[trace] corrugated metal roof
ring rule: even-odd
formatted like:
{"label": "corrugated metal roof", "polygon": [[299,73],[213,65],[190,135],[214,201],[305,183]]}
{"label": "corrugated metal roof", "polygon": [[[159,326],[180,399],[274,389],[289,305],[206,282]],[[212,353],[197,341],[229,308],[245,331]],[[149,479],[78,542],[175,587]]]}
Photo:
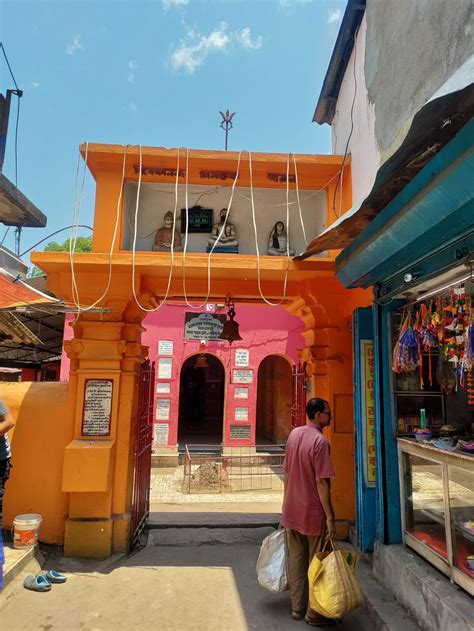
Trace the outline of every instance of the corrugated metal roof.
{"label": "corrugated metal roof", "polygon": [[331,57],[318,100],[313,118],[313,122],[320,124],[326,123],[331,124],[334,117],[336,104],[340,89],[349,60],[354,46],[356,34],[363,18],[366,6],[366,0],[348,0],[346,8]]}

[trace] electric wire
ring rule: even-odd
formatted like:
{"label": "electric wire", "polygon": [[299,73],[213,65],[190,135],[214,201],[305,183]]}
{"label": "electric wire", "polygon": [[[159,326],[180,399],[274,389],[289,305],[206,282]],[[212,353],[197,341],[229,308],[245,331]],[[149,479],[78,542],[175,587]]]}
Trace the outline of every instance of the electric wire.
{"label": "electric wire", "polygon": [[[48,235],[42,239],[20,254],[19,253],[19,257],[21,258],[26,254],[45,241],[49,239],[59,233],[66,230],[74,228],[73,224],[68,226],[64,227],[53,232]],[[76,228],[85,228],[93,231],[93,228],[87,225],[82,224],[78,224]]]}
{"label": "electric wire", "polygon": [[[338,219],[341,215],[341,209],[338,215],[336,211],[336,195],[340,183],[341,185],[340,197],[342,198],[342,176],[349,150],[349,145],[354,129],[354,109],[358,86],[357,81],[356,69],[357,49],[357,38],[359,27],[354,35],[354,62],[353,66],[354,88],[354,92],[350,112],[351,125],[345,148],[344,154],[338,176],[339,175],[334,191],[332,209]],[[342,200],[340,200],[340,209],[342,205]]]}
{"label": "electric wire", "polygon": [[2,42],[0,42],[0,48],[1,48],[7,65],[14,84],[16,89],[17,103],[17,111],[15,131],[15,139],[14,143],[15,149],[15,186],[18,187],[18,131],[19,127],[20,107],[20,100],[23,93],[19,88],[14,75],[4,47]]}

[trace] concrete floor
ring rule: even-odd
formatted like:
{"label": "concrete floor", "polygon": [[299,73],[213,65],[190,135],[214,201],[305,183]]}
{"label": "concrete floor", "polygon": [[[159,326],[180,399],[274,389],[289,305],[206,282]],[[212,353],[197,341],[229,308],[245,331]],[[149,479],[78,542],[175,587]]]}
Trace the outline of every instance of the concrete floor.
{"label": "concrete floor", "polygon": [[[205,540],[182,541],[173,538],[167,543],[154,530],[147,546],[123,561],[109,573],[76,569],[64,585],[55,585],[50,593],[34,593],[20,588],[0,612],[1,627],[10,631],[70,631],[147,630],[180,631],[190,629],[197,631],[246,631],[250,630],[281,631],[303,631],[310,628],[303,623],[291,621],[288,593],[273,595],[259,586],[256,579],[255,566],[259,550],[259,541],[240,542],[236,532],[229,533],[230,543],[226,543],[226,536],[210,545]],[[374,627],[364,608],[351,613],[339,628],[343,631],[373,631]]]}

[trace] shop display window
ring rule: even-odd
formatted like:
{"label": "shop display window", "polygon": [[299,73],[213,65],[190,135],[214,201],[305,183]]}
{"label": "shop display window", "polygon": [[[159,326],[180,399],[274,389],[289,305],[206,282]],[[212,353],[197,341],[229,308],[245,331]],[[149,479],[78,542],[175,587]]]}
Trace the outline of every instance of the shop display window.
{"label": "shop display window", "polygon": [[445,521],[443,475],[442,468],[440,464],[409,454],[404,454],[405,460],[405,499],[406,531],[443,558],[447,559],[447,545]]}
{"label": "shop display window", "polygon": [[455,466],[448,466],[449,490],[449,500],[451,520],[451,528],[453,536],[453,565],[474,580],[474,472]]}
{"label": "shop display window", "polygon": [[401,471],[401,494],[403,513],[404,542],[434,565],[469,593],[474,596],[474,461],[471,456],[465,454],[461,455],[426,446],[404,439],[399,439],[398,443]]}

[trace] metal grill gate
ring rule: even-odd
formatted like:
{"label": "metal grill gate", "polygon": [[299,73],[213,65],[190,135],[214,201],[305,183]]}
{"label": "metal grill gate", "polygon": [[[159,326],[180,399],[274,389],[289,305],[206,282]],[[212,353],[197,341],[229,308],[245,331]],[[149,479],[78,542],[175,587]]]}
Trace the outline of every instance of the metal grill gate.
{"label": "metal grill gate", "polygon": [[306,422],[306,391],[305,387],[306,371],[306,362],[300,362],[292,367],[292,373],[293,382],[292,395],[292,405],[291,409],[292,423],[292,428],[298,427],[304,425]]}
{"label": "metal grill gate", "polygon": [[141,532],[145,526],[149,511],[151,460],[153,433],[153,414],[154,394],[155,364],[147,360],[141,365],[138,386],[138,402],[136,426],[133,491],[132,500],[131,533],[130,543],[132,547],[136,544]]}

